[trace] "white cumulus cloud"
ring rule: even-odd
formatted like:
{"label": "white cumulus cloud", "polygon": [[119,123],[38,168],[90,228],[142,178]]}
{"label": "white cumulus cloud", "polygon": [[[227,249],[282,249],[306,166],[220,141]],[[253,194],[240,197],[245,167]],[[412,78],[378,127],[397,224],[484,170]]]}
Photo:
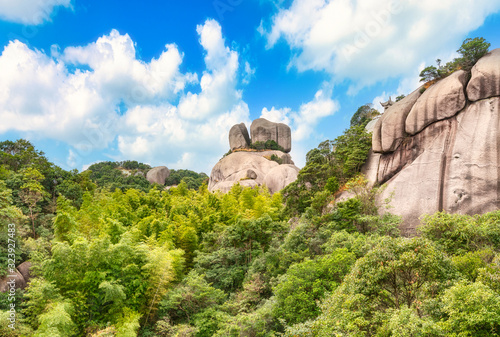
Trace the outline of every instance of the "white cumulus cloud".
{"label": "white cumulus cloud", "polygon": [[55,45],[50,56],[39,50],[31,49],[21,41],[12,41],[5,47],[0,57],[0,132],[17,131],[24,136],[29,135],[62,141],[71,145],[66,162],[71,167],[81,167],[87,164],[86,156],[97,150],[108,148],[110,157],[117,160],[132,159],[156,165],[161,164],[174,167],[184,164],[191,169],[208,171],[228,148],[228,131],[233,124],[244,122],[249,123],[249,108],[242,98],[238,73],[245,72],[245,64],[240,65],[238,52],[227,47],[219,24],[213,20],[208,20],[197,28],[201,45],[205,52],[205,68],[199,80],[197,74],[180,72],[183,56],[175,44],[167,44],[159,57],[144,61],[137,58],[135,44],[128,34],[120,34],[116,29],[87,45],[71,47],[61,50]]}
{"label": "white cumulus cloud", "polygon": [[30,25],[37,25],[49,20],[50,20],[52,14],[57,7],[65,7],[67,8],[71,6],[71,0],[0,0],[0,19],[12,22]]}
{"label": "white cumulus cloud", "polygon": [[281,7],[273,18],[269,30],[260,29],[267,38],[269,47],[273,46],[281,39],[286,40],[294,54],[290,62],[300,71],[310,70],[325,71],[338,80],[351,79],[360,83],[350,91],[356,91],[360,87],[391,77],[410,76],[420,63],[459,46],[464,35],[482,25],[487,16],[500,10],[500,2],[496,0],[440,0],[382,0],[378,1],[364,0],[294,0],[288,8]]}

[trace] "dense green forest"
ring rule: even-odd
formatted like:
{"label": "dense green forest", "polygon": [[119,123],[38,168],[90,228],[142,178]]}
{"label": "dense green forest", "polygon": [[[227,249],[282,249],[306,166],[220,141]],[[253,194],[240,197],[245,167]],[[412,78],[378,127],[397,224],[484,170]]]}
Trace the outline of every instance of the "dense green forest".
{"label": "dense green forest", "polygon": [[[423,217],[417,238],[404,238],[399,235],[400,218],[389,213],[379,216],[380,205],[375,202],[380,187],[371,187],[359,172],[371,148],[371,137],[364,129],[373,110],[364,106],[351,122],[351,127],[335,140],[323,142],[307,154],[307,164],[300,172],[298,180],[280,193],[270,195],[266,188],[243,188],[236,184],[228,194],[209,193],[203,176],[180,170],[171,175],[170,189],[148,183],[138,171],[145,172],[150,167],[136,162],[100,163],[83,172],[65,171],[51,163],[26,140],[0,143],[0,178],[1,266],[7,268],[8,223],[16,223],[17,263],[31,260],[33,277],[25,291],[16,293],[17,321],[15,330],[8,328],[9,302],[6,293],[0,296],[0,336],[119,336],[198,336],[500,336],[500,211],[477,216],[455,215],[440,213]],[[333,204],[335,196],[348,189],[354,198]],[[134,173],[125,178],[118,166]]]}

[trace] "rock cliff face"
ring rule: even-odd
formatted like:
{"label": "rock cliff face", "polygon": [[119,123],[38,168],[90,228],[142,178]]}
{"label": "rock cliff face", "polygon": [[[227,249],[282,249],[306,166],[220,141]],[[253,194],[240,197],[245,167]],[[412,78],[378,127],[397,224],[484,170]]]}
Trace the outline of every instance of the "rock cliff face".
{"label": "rock cliff face", "polygon": [[496,49],[485,56],[472,68],[470,81],[466,72],[458,71],[428,88],[422,95],[419,89],[389,108],[373,127],[373,149],[363,171],[370,180],[387,186],[380,197],[382,199],[392,196],[390,212],[401,215],[404,221],[403,231],[408,235],[413,234],[421,215],[442,211],[465,214],[477,214],[500,209],[500,49]]}
{"label": "rock cliff face", "polygon": [[[243,186],[252,187],[266,185],[271,193],[278,192],[292,182],[296,180],[299,170],[295,165],[288,153],[291,149],[291,131],[287,125],[279,123],[273,123],[261,118],[254,121],[251,126],[251,141],[248,136],[248,131],[243,123],[232,126],[229,135],[229,140],[231,151],[236,151],[221,159],[214,167],[211,173],[208,187],[210,191],[220,191],[224,193],[228,192],[234,184],[238,183]],[[251,143],[264,142],[272,140],[283,148],[285,152],[275,150],[255,151],[249,149]]]}

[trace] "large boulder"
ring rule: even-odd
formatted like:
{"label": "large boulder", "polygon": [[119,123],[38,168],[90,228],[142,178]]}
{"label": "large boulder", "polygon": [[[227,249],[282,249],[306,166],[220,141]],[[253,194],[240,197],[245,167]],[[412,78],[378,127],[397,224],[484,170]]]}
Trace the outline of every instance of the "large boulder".
{"label": "large boulder", "polygon": [[167,167],[163,166],[159,166],[152,169],[147,172],[146,178],[151,184],[156,183],[163,185],[165,184],[165,180],[170,176],[170,171]]}
{"label": "large boulder", "polygon": [[298,175],[299,169],[294,165],[287,164],[285,165],[280,165],[270,170],[265,176],[264,183],[268,188],[271,194],[272,194],[281,190],[296,180]]}
{"label": "large boulder", "polygon": [[248,131],[244,123],[234,125],[230,130],[229,135],[230,150],[233,151],[237,149],[240,149],[249,148],[250,144],[250,140],[249,136]]}
{"label": "large boulder", "polygon": [[27,261],[25,261],[18,266],[17,269],[19,272],[23,277],[26,284],[28,284],[31,278],[30,267],[31,269],[31,262]]}
{"label": "large boulder", "polygon": [[292,162],[288,154],[278,151],[265,151],[261,152],[238,152],[232,153],[219,161],[212,170],[209,181],[209,191],[220,191],[224,193],[228,192],[234,184],[238,183],[243,186],[247,186],[252,187],[266,185],[266,178],[272,185],[272,193],[276,192],[297,178],[287,171],[281,175],[283,182],[276,182],[278,175],[278,171],[274,171],[275,181],[267,178],[269,173],[273,172],[273,169],[283,166],[289,170],[293,167],[298,170],[293,164],[284,163],[281,165],[277,162],[270,159],[272,154],[279,158],[283,158],[282,161]]}
{"label": "large boulder", "polygon": [[467,88],[467,96],[470,101],[476,101],[495,96],[500,96],[500,49],[495,49],[480,59],[472,69],[472,75]]}
{"label": "large boulder", "polygon": [[251,138],[252,143],[261,142],[265,142],[269,140],[275,141],[278,145],[282,147],[285,153],[291,152],[291,129],[286,125],[282,123],[277,123],[271,122],[263,118],[260,118],[253,121],[250,128]]}
{"label": "large boulder", "polygon": [[15,273],[10,273],[4,277],[0,278],[0,292],[4,293],[6,292],[10,292],[11,286],[10,287],[10,283],[13,279],[15,283],[15,289],[25,289],[26,285],[26,281],[25,281],[23,276],[16,268],[14,272]]}
{"label": "large boulder", "polygon": [[376,125],[378,121],[381,117],[381,115],[377,115],[379,116],[376,116],[367,124],[365,128],[366,132],[371,133],[373,133]]}
{"label": "large boulder", "polygon": [[455,72],[449,76],[428,88],[416,102],[409,113],[406,119],[405,129],[408,134],[413,135],[421,131],[427,126],[437,121],[449,118],[455,115],[465,107],[466,101],[465,92],[464,88],[467,81],[467,73],[462,70]]}
{"label": "large boulder", "polygon": [[[378,175],[379,183],[385,182],[385,187],[379,197],[379,201],[390,199],[390,212],[403,217],[402,234],[410,236],[415,235],[415,230],[419,223],[419,216],[428,213],[434,213],[438,211],[441,198],[442,172],[446,162],[445,151],[452,123],[449,119],[435,123],[424,130],[426,131],[413,136],[414,141],[409,141],[407,146],[402,146],[395,153],[381,154]],[[423,139],[424,143],[415,149],[411,146],[419,143]]]}
{"label": "large boulder", "polygon": [[411,109],[421,94],[419,88],[412,93],[393,105],[389,107],[375,125],[373,130],[372,145],[373,150],[375,153],[392,152],[396,150],[401,144],[406,135],[405,128],[405,121]]}

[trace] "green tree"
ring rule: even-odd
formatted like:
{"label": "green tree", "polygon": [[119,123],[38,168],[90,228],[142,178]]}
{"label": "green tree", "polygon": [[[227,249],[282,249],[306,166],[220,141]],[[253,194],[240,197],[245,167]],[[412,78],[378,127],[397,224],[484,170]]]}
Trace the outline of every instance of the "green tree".
{"label": "green tree", "polygon": [[317,336],[329,336],[337,334],[356,335],[362,336],[382,334],[396,311],[411,307],[417,317],[423,317],[434,312],[434,298],[445,290],[458,276],[449,259],[430,241],[420,238],[407,239],[403,238],[381,238],[377,246],[356,262],[350,273],[344,280],[341,286],[335,290],[330,298],[326,299],[322,305],[322,314],[314,323],[310,329],[318,332]]}
{"label": "green tree", "polygon": [[38,212],[36,207],[38,203],[44,199],[47,195],[47,193],[41,183],[44,177],[37,169],[31,168],[27,168],[22,170],[23,179],[24,183],[21,187],[19,195],[22,201],[27,205],[29,212],[29,216],[32,225],[33,237],[36,238],[35,225],[35,220],[37,216]]}
{"label": "green tree", "polygon": [[446,290],[442,298],[443,308],[446,318],[441,324],[447,336],[465,337],[468,336],[493,336],[500,336],[500,295],[492,290],[488,287],[480,282],[469,284],[465,282],[459,282],[452,287]]}
{"label": "green tree", "polygon": [[365,125],[375,117],[376,116],[381,114],[378,110],[374,109],[372,104],[366,104],[362,106],[358,108],[358,109],[353,115],[350,121],[350,126]]}
{"label": "green tree", "polygon": [[468,38],[464,40],[461,46],[457,51],[461,56],[458,60],[458,65],[463,69],[468,70],[472,68],[477,61],[487,53],[491,45],[490,43],[483,38],[475,37],[477,38]]}
{"label": "green tree", "polygon": [[438,68],[435,68],[437,67],[431,65],[423,69],[420,74],[420,82],[427,82],[435,80],[439,78],[440,77],[439,75]]}
{"label": "green tree", "polygon": [[278,284],[273,289],[277,303],[275,310],[277,317],[283,319],[289,324],[294,324],[306,321],[319,315],[320,310],[317,304],[327,292],[334,290],[342,281],[344,277],[349,271],[355,260],[354,255],[345,249],[338,249],[330,254],[319,257],[313,260],[306,260],[300,263],[292,265],[280,279]]}
{"label": "green tree", "polygon": [[226,297],[224,292],[211,286],[204,277],[195,271],[191,271],[182,282],[170,291],[166,295],[161,302],[159,313],[160,317],[168,316],[174,324],[185,323],[189,323],[195,314],[200,312],[207,308],[219,305],[223,303]]}

